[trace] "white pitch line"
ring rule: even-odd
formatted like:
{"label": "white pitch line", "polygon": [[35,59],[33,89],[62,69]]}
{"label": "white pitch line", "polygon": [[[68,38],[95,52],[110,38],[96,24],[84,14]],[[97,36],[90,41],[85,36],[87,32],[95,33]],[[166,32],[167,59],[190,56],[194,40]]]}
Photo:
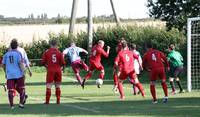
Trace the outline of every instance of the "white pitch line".
{"label": "white pitch line", "polygon": [[91,109],[79,106],[67,104],[60,104],[63,106],[67,107],[71,107],[82,110],[91,112],[95,113],[99,113],[101,112],[93,109]]}
{"label": "white pitch line", "polygon": [[[96,110],[83,107],[69,104],[59,104],[62,106],[68,107],[72,107],[77,109],[91,112],[96,113],[100,113],[100,111]],[[29,99],[37,101],[44,101],[38,98],[29,97]]]}

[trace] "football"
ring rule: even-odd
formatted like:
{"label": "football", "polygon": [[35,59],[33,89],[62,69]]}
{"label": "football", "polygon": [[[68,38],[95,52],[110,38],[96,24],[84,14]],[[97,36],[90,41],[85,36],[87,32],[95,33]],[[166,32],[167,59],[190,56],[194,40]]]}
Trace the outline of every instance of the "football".
{"label": "football", "polygon": [[96,84],[98,85],[102,85],[103,84],[103,80],[99,78],[99,79],[96,80]]}

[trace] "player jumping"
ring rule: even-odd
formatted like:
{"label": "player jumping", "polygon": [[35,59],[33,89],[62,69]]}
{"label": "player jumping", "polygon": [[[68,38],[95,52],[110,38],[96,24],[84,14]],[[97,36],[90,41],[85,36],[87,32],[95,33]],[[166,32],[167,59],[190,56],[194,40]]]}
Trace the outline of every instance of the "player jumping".
{"label": "player jumping", "polygon": [[85,49],[78,47],[77,48],[75,43],[71,43],[71,46],[68,48],[67,48],[63,51],[63,55],[67,55],[69,57],[71,64],[71,66],[73,70],[77,80],[81,86],[82,82],[82,79],[79,73],[80,73],[80,69],[84,69],[84,70],[88,71],[88,67],[84,62],[83,60],[82,62],[80,55],[79,56],[80,52],[84,52],[85,54],[89,54],[88,53]]}
{"label": "player jumping", "polygon": [[[96,69],[96,70],[100,71],[99,78],[103,80],[104,79],[104,75],[105,73],[103,65],[101,63],[101,56],[108,57],[109,55],[110,48],[111,47],[107,46],[107,52],[105,52],[103,48],[104,46],[104,42],[103,40],[99,40],[97,44],[94,46],[93,46],[91,55],[89,59],[90,66],[89,67],[89,71],[85,77],[82,83],[82,87],[84,90],[84,86],[86,81],[87,80],[90,78],[91,78],[93,70]],[[102,85],[97,85],[98,88],[102,87],[100,86]]]}

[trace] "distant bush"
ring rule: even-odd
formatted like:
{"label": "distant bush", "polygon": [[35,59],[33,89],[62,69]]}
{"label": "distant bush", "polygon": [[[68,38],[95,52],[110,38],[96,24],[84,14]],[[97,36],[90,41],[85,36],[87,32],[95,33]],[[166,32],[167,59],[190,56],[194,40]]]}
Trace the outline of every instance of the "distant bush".
{"label": "distant bush", "polygon": [[[166,52],[167,48],[170,43],[175,43],[177,48],[184,56],[185,59],[186,57],[186,38],[182,32],[180,32],[176,29],[170,30],[172,31],[167,31],[164,29],[149,27],[141,27],[126,26],[122,27],[111,27],[104,29],[106,28],[98,28],[93,34],[93,43],[96,43],[99,39],[104,40],[106,45],[104,46],[109,45],[111,48],[111,52],[109,58],[109,60],[105,59],[103,59],[108,65],[113,64],[113,60],[116,55],[115,48],[117,44],[118,39],[122,37],[124,37],[128,42],[137,44],[137,47],[139,51],[140,51],[142,55],[145,51],[145,45],[150,42],[153,43],[154,47],[158,49],[159,50]],[[79,46],[83,48],[87,49],[87,34],[84,32],[79,33],[75,36],[71,35],[70,36],[62,32],[58,34],[50,33],[49,35],[49,39],[57,39],[59,42],[59,50],[62,51],[67,47],[69,46],[70,42],[74,41]],[[29,45],[25,45],[25,48],[29,57],[29,58],[33,59],[37,58],[41,58],[42,54],[45,50],[49,48],[49,46],[48,41],[44,40],[39,40],[41,41],[35,41]]]}

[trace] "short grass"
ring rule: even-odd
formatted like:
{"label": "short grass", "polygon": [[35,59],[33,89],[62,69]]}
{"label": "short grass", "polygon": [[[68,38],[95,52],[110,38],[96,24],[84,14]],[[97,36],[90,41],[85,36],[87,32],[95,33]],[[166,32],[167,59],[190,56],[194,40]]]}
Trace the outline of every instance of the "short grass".
{"label": "short grass", "polygon": [[[26,79],[26,90],[29,97],[26,104],[24,109],[18,108],[18,98],[20,97],[15,97],[15,109],[11,110],[8,103],[7,94],[1,87],[0,90],[0,117],[12,117],[10,116],[21,117],[25,116],[28,117],[49,117],[80,116],[87,116],[91,117],[95,116],[104,117],[114,116],[123,117],[160,117],[199,117],[200,107],[200,92],[197,91],[195,92],[178,94],[174,95],[169,95],[169,101],[166,105],[162,103],[163,92],[159,83],[157,83],[157,90],[158,104],[151,104],[151,97],[148,82],[142,80],[147,96],[148,97],[144,98],[140,95],[132,96],[132,87],[129,83],[125,83],[124,87],[126,98],[124,101],[119,100],[119,94],[114,94],[112,90],[113,86],[112,80],[107,80],[111,75],[113,71],[109,70],[106,77],[104,84],[102,88],[98,89],[95,84],[95,78],[90,79],[86,84],[86,86],[84,90],[75,82],[75,78],[68,73],[65,73],[63,77],[62,91],[61,104],[59,105],[55,104],[56,101],[54,93],[54,87],[52,91],[51,104],[47,105],[44,105],[45,93],[45,73],[33,73],[33,77]],[[1,81],[4,82],[3,77],[3,72],[1,72]],[[145,76],[143,79],[147,79]]]}

